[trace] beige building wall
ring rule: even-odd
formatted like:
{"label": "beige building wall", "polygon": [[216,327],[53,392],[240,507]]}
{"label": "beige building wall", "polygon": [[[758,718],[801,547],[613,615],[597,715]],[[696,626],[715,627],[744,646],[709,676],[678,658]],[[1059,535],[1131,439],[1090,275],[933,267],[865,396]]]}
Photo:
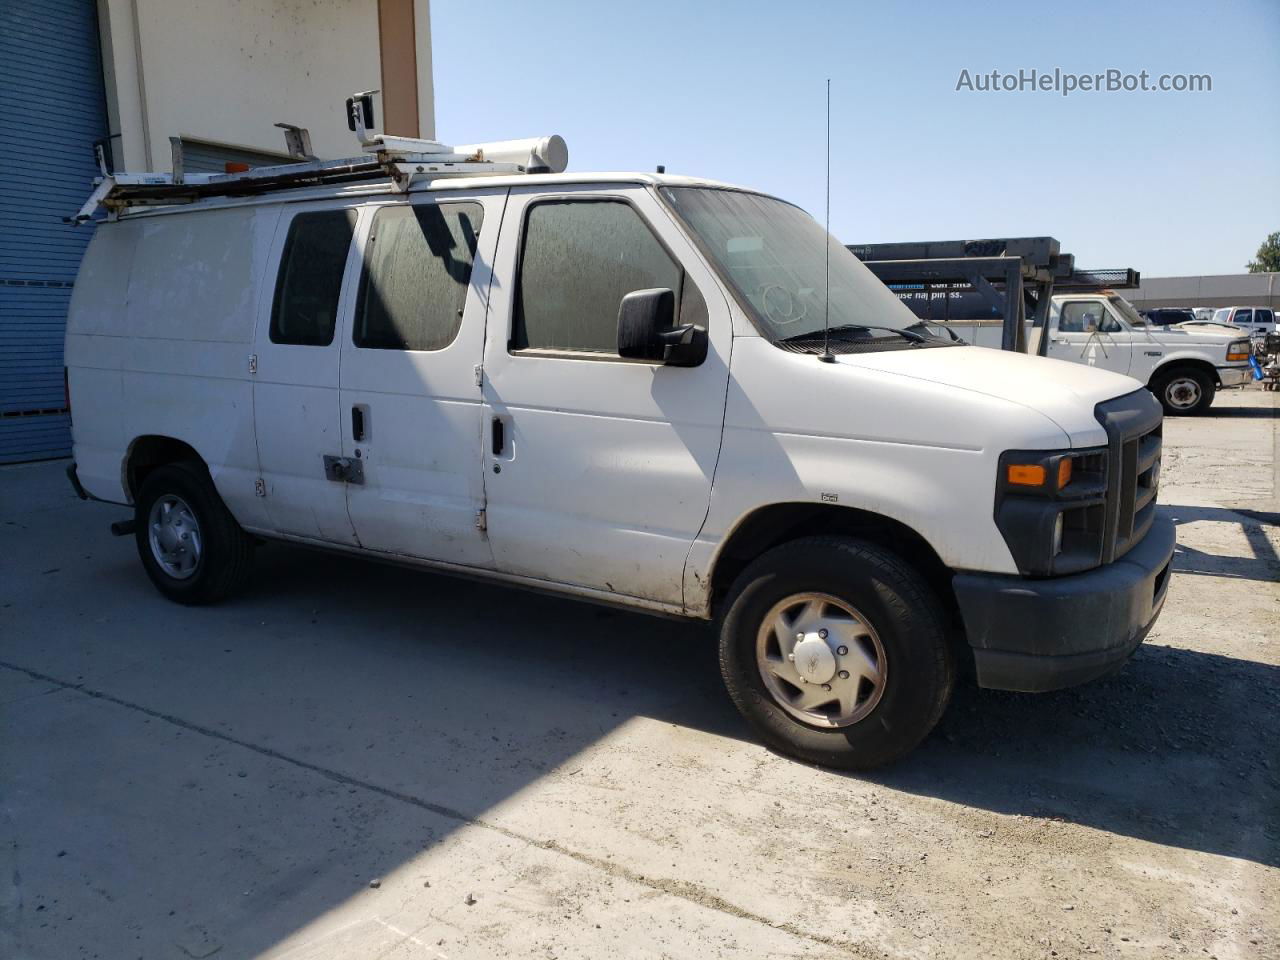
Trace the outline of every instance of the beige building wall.
{"label": "beige building wall", "polygon": [[1280,309],[1280,273],[1243,273],[1242,274],[1177,277],[1143,277],[1138,289],[1121,291],[1122,295],[1139,309],[1169,306],[1204,307],[1243,306],[1266,306]]}
{"label": "beige building wall", "polygon": [[169,170],[171,135],[249,151],[285,154],[283,133],[272,124],[286,122],[309,128],[314,153],[323,158],[350,156],[360,151],[347,126],[342,102],[355,91],[382,89],[376,102],[378,129],[399,135],[434,137],[434,120],[428,0],[98,0],[112,148],[118,170]]}

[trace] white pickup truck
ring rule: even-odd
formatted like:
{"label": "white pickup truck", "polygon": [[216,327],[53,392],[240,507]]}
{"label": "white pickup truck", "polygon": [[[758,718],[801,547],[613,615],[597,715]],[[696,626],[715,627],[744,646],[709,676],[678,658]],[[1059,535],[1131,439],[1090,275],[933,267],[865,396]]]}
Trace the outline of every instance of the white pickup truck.
{"label": "white pickup truck", "polygon": [[[1150,326],[1122,296],[1108,290],[1099,293],[1054,295],[1049,316],[1047,356],[1125,374],[1146,384],[1170,415],[1202,415],[1210,408],[1217,388],[1242,385],[1250,380],[1249,363],[1250,344],[1247,333],[1209,326],[1183,329]],[[999,347],[1002,334],[999,322],[954,321],[946,325],[959,337],[976,345]],[[1034,332],[1028,327],[1028,341],[1034,344]]]}
{"label": "white pickup truck", "polygon": [[[1036,692],[1085,681],[1120,668],[1144,638],[1166,599],[1174,525],[1157,513],[1162,411],[1140,383],[1110,369],[1120,331],[1098,333],[1095,368],[954,343],[913,329],[917,319],[867,268],[799,208],[764,194],[705,180],[641,173],[568,174],[536,152],[510,162],[511,144],[454,148],[419,140],[395,152],[373,141],[375,156],[244,175],[105,176],[91,201],[111,209],[86,250],[71,304],[65,347],[76,456],[69,477],[81,495],[125,505],[143,569],[162,594],[185,605],[219,601],[250,579],[252,552],[265,540],[287,541],[718,625],[722,674],[736,706],[768,744],[812,762],[859,768],[889,761],[916,746],[943,714],[962,657],[985,687]],[[422,609],[423,643],[443,643]],[[488,628],[480,616],[466,643],[484,643]],[[583,629],[581,644],[610,643],[609,635]],[[1098,319],[1119,313],[1099,300]]]}

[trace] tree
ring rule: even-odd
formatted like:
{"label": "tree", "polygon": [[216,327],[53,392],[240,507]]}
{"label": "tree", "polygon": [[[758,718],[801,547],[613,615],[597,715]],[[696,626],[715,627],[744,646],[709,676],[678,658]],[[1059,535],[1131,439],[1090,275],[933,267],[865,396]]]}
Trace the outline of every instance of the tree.
{"label": "tree", "polygon": [[1274,232],[1269,235],[1260,246],[1256,254],[1256,259],[1247,264],[1247,270],[1251,273],[1280,272],[1280,232]]}

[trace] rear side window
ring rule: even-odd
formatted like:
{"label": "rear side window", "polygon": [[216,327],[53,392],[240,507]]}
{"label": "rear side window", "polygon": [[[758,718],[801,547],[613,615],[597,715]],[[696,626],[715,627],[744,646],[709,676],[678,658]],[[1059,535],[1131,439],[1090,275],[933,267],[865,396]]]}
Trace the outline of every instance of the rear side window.
{"label": "rear side window", "polygon": [[537,203],[530,208],[526,223],[517,288],[517,299],[510,346],[513,351],[535,349],[583,352],[616,356],[618,311],[621,298],[635,290],[667,287],[675,293],[684,322],[705,323],[706,306],[692,283],[685,289],[683,273],[635,210],[626,202],[605,200],[572,200]]}
{"label": "rear side window", "polygon": [[1268,324],[1272,323],[1274,319],[1274,316],[1272,311],[1268,309],[1258,309],[1256,312],[1255,322],[1259,323]]}
{"label": "rear side window", "polygon": [[326,346],[333,340],[340,290],[355,223],[355,212],[350,210],[329,210],[298,214],[292,220],[285,242],[276,288],[269,334],[271,342],[283,344]]}
{"label": "rear side window", "polygon": [[380,208],[374,218],[362,280],[353,335],[355,345],[360,348],[423,351],[439,351],[454,341],[460,329],[483,213],[480,203],[419,204]]}

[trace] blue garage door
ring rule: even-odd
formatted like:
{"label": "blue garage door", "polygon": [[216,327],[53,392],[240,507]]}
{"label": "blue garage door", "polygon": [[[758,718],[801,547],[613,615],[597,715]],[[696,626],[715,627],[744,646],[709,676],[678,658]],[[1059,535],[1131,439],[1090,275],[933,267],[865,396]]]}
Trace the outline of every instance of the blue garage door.
{"label": "blue garage door", "polygon": [[38,2],[4,3],[0,31],[0,227],[0,463],[64,456],[70,452],[70,421],[65,405],[62,350],[67,307],[77,267],[94,227],[69,227],[61,218],[74,214],[87,196],[96,171],[92,144],[107,134],[95,4],[89,0],[42,0]]}

